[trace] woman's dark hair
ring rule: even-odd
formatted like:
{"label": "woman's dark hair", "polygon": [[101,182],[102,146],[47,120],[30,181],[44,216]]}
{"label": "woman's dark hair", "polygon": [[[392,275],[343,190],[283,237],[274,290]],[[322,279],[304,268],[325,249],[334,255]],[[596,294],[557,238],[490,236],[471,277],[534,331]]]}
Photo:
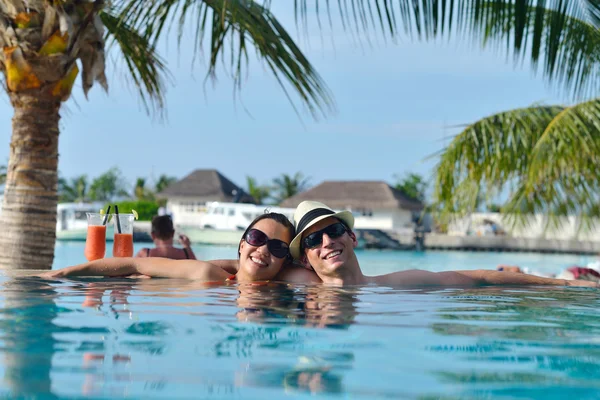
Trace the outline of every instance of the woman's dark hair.
{"label": "woman's dark hair", "polygon": [[157,216],[153,217],[151,225],[152,226],[151,231],[157,238],[163,240],[167,240],[172,238],[174,234],[174,230],[173,223],[171,216],[167,215]]}
{"label": "woman's dark hair", "polygon": [[[241,238],[240,243],[238,246],[238,256],[239,258],[241,247],[241,242],[245,237],[249,230],[253,228],[260,220],[266,219],[270,219],[275,221],[279,223],[285,227],[288,231],[292,240],[295,235],[295,229],[293,225],[285,215],[279,213],[271,212],[265,212],[264,214],[260,215],[253,220],[246,229],[243,234]],[[288,254],[288,258],[291,259],[291,255]]]}

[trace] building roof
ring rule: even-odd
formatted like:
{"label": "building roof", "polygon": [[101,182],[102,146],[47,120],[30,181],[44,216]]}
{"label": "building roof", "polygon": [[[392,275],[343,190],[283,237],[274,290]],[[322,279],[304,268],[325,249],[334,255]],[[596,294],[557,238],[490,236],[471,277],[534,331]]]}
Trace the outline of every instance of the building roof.
{"label": "building roof", "polygon": [[238,186],[215,169],[199,169],[192,172],[182,179],[169,185],[169,186],[159,193],[160,196],[167,197],[189,197],[201,201],[217,201],[230,202],[235,200],[236,194],[243,193],[238,202],[255,203],[254,199],[243,191],[243,189]]}
{"label": "building roof", "polygon": [[399,208],[413,210],[420,210],[424,207],[421,202],[411,199],[402,192],[390,186],[385,181],[325,181],[320,184],[304,192],[298,194],[287,199],[281,203],[281,207],[297,207],[299,203],[306,200],[319,201],[335,209],[370,209],[381,208],[392,209]]}

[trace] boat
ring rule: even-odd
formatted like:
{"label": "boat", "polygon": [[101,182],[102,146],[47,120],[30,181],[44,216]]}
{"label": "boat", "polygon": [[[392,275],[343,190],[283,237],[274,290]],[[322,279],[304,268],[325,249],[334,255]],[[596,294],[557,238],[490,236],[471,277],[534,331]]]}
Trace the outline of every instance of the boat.
{"label": "boat", "polygon": [[[87,233],[87,218],[86,213],[98,213],[103,207],[104,203],[59,203],[57,207],[57,217],[56,236],[57,240],[68,241],[85,241]],[[108,223],[106,236],[108,241],[113,241],[114,229],[112,223]]]}

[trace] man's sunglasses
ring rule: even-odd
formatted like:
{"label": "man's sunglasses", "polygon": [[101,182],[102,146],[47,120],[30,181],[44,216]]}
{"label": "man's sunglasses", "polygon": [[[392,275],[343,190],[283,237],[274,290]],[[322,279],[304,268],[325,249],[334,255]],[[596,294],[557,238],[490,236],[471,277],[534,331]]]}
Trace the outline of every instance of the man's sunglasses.
{"label": "man's sunglasses", "polygon": [[339,222],[328,226],[321,230],[312,233],[308,235],[302,240],[303,248],[308,249],[314,248],[321,245],[323,241],[323,234],[327,234],[329,238],[334,239],[340,237],[347,232],[347,228],[343,223]]}
{"label": "man's sunglasses", "polygon": [[267,235],[263,232],[257,229],[250,229],[245,235],[244,239],[249,245],[253,246],[258,247],[262,246],[266,244],[269,251],[274,257],[281,258],[286,258],[289,254],[289,245],[281,240],[275,239],[269,239]]}

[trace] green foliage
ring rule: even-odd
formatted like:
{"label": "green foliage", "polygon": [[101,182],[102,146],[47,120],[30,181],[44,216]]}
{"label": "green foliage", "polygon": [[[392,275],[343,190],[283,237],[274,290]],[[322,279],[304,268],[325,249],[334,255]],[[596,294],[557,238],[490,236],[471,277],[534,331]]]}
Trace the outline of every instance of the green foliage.
{"label": "green foliage", "polygon": [[118,197],[129,196],[124,180],[120,171],[117,167],[113,167],[105,173],[94,179],[90,187],[89,194],[89,199],[95,201],[104,201],[109,202]]}
{"label": "green foliage", "polygon": [[[481,45],[495,49],[502,49],[520,66],[524,60],[530,61],[535,71],[540,71],[548,81],[569,90],[576,96],[595,96],[600,80],[600,3],[596,0],[379,0],[327,1],[325,7],[318,8],[325,2],[315,0],[295,0],[295,14],[297,22],[307,35],[315,30],[323,30],[321,15],[326,14],[332,31],[337,28],[346,32],[352,32],[352,38],[365,38],[368,43],[381,32],[384,38],[390,37],[397,41],[404,34],[418,40],[448,39],[453,35],[461,39],[477,39]],[[333,27],[331,13],[339,14],[342,27]],[[316,23],[309,27],[309,17]]]}
{"label": "green foliage", "polygon": [[253,197],[257,204],[265,204],[265,200],[271,196],[271,188],[267,186],[262,185],[258,185],[256,181],[253,177],[247,176],[247,191],[249,195]]}
{"label": "green foliage", "polygon": [[134,196],[137,200],[141,200],[154,201],[155,199],[155,195],[153,191],[145,187],[146,179],[144,178],[137,178],[136,183],[134,187]]}
{"label": "green foliage", "polygon": [[395,184],[395,188],[403,193],[410,198],[417,201],[424,202],[426,195],[427,184],[421,175],[413,173],[408,173],[402,178],[396,177],[397,183]]}
{"label": "green foliage", "polygon": [[7,174],[7,166],[5,165],[0,165],[0,184],[4,184],[6,182]]}
{"label": "green foliage", "polygon": [[88,193],[88,182],[87,175],[81,175],[68,180],[63,178],[59,178],[58,182],[58,186],[59,202],[83,202],[89,200]]}
{"label": "green foliage", "polygon": [[177,181],[177,177],[173,177],[162,174],[163,175],[160,175],[155,185],[155,189],[156,193],[160,193],[161,192],[165,189],[171,184]]}
{"label": "green foliage", "polygon": [[284,200],[306,190],[309,186],[309,182],[310,178],[304,177],[302,173],[298,172],[292,176],[283,173],[280,177],[273,179],[274,189],[273,197],[277,205]]}
{"label": "green foliage", "polygon": [[[302,103],[316,117],[321,113],[326,114],[334,108],[331,94],[322,79],[295,43],[287,31],[268,9],[269,2],[252,1],[204,0],[197,1],[183,0],[158,1],[152,0],[125,0],[113,4],[110,14],[112,18],[103,17],[103,21],[110,34],[115,35],[123,53],[127,55],[126,63],[145,103],[149,102],[162,107],[164,94],[160,73],[164,71],[164,65],[157,63],[153,52],[146,56],[146,49],[154,49],[158,41],[173,28],[177,35],[178,46],[182,43],[183,33],[191,28],[194,33],[195,42],[192,51],[195,60],[197,53],[205,53],[203,48],[208,40],[207,77],[215,79],[218,62],[228,63],[226,70],[230,72],[236,91],[240,90],[249,62],[248,50],[254,49],[269,71],[273,74],[292,104],[296,108],[288,92],[290,88],[298,94]],[[139,47],[127,48],[131,37]],[[146,69],[149,60],[154,61],[155,69]],[[145,33],[139,36],[136,32]]]}
{"label": "green foliage", "polygon": [[[114,213],[114,205],[116,204],[119,209],[119,213],[131,213],[131,210],[136,210],[139,216],[139,220],[146,221],[150,221],[154,216],[158,214],[159,207],[158,202],[141,200],[142,201],[123,201],[112,204],[113,210]],[[104,209],[109,205],[107,204]]]}
{"label": "green foliage", "polygon": [[443,214],[462,214],[474,211],[480,193],[485,193],[488,199],[507,188],[510,193],[508,200],[502,207],[502,212],[511,215],[513,224],[524,222],[524,215],[542,213],[549,216],[548,224],[558,228],[558,216],[579,216],[588,227],[592,217],[600,217],[600,111],[600,98],[567,107],[559,106],[536,106],[499,113],[483,119],[465,127],[442,152],[436,169],[435,200]]}
{"label": "green foliage", "polygon": [[502,209],[502,206],[498,204],[492,203],[487,205],[487,210],[490,212],[496,213],[500,213]]}

